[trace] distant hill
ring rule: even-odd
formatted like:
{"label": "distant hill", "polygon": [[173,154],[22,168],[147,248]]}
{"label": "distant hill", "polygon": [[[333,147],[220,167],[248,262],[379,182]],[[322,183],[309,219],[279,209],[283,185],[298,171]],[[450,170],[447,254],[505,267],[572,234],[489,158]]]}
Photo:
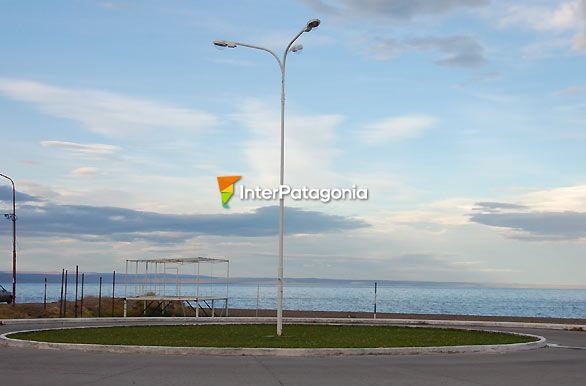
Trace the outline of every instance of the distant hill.
{"label": "distant hill", "polygon": [[[375,281],[381,286],[392,286],[403,287],[407,286],[426,287],[451,287],[455,288],[488,287],[490,286],[476,283],[454,282],[438,282],[416,281],[388,280],[357,280],[314,278],[286,278],[287,285],[320,285],[343,286],[373,286]],[[17,283],[44,283],[45,276],[47,279],[48,283],[61,283],[61,272],[58,273],[19,273],[17,276]],[[234,284],[263,285],[274,284],[277,279],[263,277],[259,278],[237,277],[230,277],[230,283]],[[112,272],[105,273],[93,272],[85,272],[85,283],[98,283],[101,276],[103,279],[103,283],[111,283],[112,277]],[[0,283],[11,283],[12,279],[12,272],[0,272]],[[116,279],[117,283],[124,283],[124,272],[116,272]],[[180,275],[181,281],[192,281],[194,277],[193,275]],[[135,280],[140,279],[143,275],[129,275],[129,280]],[[205,282],[210,280],[210,276],[200,275],[200,279]],[[168,281],[172,281],[176,279],[176,275],[167,275]],[[69,281],[74,280],[75,272],[69,272]],[[217,281],[223,281],[225,277],[213,277]]]}

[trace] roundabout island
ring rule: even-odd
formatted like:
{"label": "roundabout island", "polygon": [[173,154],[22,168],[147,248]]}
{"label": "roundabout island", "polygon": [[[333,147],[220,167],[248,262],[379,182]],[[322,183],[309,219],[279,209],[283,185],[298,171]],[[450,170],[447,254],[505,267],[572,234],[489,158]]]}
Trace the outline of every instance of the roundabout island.
{"label": "roundabout island", "polygon": [[[0,326],[0,357],[5,382],[35,385],[41,384],[178,385],[313,385],[334,384],[343,386],[427,384],[431,385],[508,384],[523,385],[582,384],[586,362],[586,336],[583,324],[556,324],[513,322],[367,319],[285,318],[284,337],[275,339],[274,318],[229,318],[110,318],[2,320]],[[363,347],[334,348],[338,328],[350,329]],[[295,348],[296,343],[310,339],[325,348]],[[230,346],[229,337],[240,342],[240,348],[217,347],[221,341]],[[518,339],[532,340],[526,343],[512,343]],[[500,330],[506,334],[496,334],[488,330]],[[250,347],[244,347],[243,337],[247,339]],[[457,337],[462,340],[457,343],[449,340]],[[372,339],[364,339],[365,330]],[[427,347],[414,347],[417,343]]]}
{"label": "roundabout island", "polygon": [[112,326],[52,328],[11,332],[1,336],[2,343],[9,346],[48,349],[88,351],[122,352],[129,353],[133,352],[167,354],[308,356],[323,355],[387,355],[439,353],[493,352],[505,352],[527,350],[545,346],[545,339],[537,335],[479,329],[371,324],[367,321],[328,320],[310,319],[305,322],[286,325],[286,333],[282,336],[276,336],[273,324],[253,319],[238,322],[232,318],[219,318],[213,321],[158,325],[124,325]]}

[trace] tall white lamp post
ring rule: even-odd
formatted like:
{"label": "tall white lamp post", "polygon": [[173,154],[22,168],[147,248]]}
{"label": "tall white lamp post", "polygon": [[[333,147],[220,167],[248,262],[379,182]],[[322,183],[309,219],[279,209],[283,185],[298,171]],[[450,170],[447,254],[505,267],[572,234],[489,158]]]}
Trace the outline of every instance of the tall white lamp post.
{"label": "tall white lamp post", "polygon": [[[282,59],[270,49],[254,45],[231,41],[219,40],[214,40],[213,44],[218,47],[225,48],[234,48],[240,46],[256,49],[268,52],[275,58],[279,65],[281,72],[281,122],[280,145],[281,150],[280,157],[280,185],[284,185],[284,121],[285,99],[285,68],[287,56],[289,52],[299,52],[304,47],[301,45],[292,45],[304,32],[309,32],[320,25],[320,19],[313,19],[308,21],[304,28],[290,41],[283,53]],[[278,250],[279,258],[277,275],[278,273],[277,332],[278,337],[282,335],[283,303],[283,250],[284,228],[284,200],[281,196],[279,211],[279,241]]]}

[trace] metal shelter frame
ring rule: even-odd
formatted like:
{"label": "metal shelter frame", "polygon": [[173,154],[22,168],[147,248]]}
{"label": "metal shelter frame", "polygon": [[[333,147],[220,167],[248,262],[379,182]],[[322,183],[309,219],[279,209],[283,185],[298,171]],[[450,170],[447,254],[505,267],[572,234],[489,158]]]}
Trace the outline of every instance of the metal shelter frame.
{"label": "metal shelter frame", "polygon": [[[143,314],[146,315],[151,306],[160,307],[162,312],[173,302],[179,302],[183,305],[187,304],[195,313],[196,317],[200,317],[200,309],[206,316],[209,309],[211,317],[215,316],[217,302],[223,302],[223,314],[228,317],[229,281],[229,260],[218,258],[195,257],[193,258],[167,258],[145,259],[127,259],[124,283],[125,287],[124,296],[124,317],[127,317],[127,306],[129,301],[143,301]],[[215,264],[226,264],[225,281],[220,280],[220,284],[214,274],[214,268]],[[224,287],[225,283],[225,293],[221,296],[214,295],[214,285]],[[202,282],[202,267],[210,269],[206,282]],[[204,294],[201,287],[202,283],[209,288],[210,294]]]}

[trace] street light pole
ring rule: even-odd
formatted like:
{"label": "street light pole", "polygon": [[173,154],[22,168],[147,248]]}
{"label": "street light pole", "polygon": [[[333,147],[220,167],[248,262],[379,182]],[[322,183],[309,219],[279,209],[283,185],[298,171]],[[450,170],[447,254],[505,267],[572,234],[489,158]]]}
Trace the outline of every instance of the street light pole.
{"label": "street light pole", "polygon": [[4,177],[10,181],[12,185],[12,214],[7,216],[12,222],[13,243],[12,264],[12,305],[14,306],[16,302],[16,220],[15,201],[16,203],[15,194],[15,185],[13,180],[9,177],[3,174],[0,174],[0,177]]}
{"label": "street light pole", "polygon": [[[301,45],[293,46],[293,43],[305,32],[309,32],[320,25],[320,19],[311,19],[305,26],[289,43],[286,48],[281,59],[272,50],[258,46],[249,44],[220,40],[216,40],[212,43],[219,48],[233,48],[240,46],[261,50],[269,53],[277,60],[281,73],[281,104],[280,127],[280,186],[284,185],[284,128],[285,122],[284,118],[285,104],[285,69],[287,56],[289,52],[299,52],[304,47]],[[279,256],[277,274],[278,279],[277,310],[277,336],[282,336],[283,312],[283,282],[284,278],[283,269],[284,221],[284,198],[280,196],[279,205],[279,237],[278,252]]]}

